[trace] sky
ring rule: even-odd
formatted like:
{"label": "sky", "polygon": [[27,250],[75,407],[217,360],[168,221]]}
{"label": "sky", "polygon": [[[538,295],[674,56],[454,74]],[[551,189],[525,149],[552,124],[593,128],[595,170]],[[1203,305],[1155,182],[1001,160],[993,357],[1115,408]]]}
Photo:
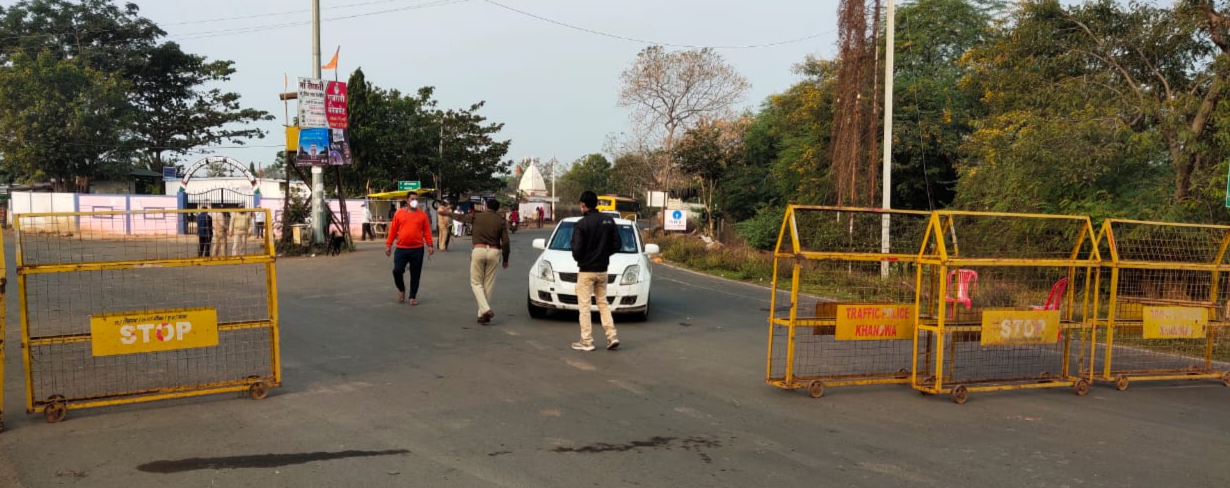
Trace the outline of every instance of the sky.
{"label": "sky", "polygon": [[[721,48],[718,52],[752,84],[740,108],[756,109],[770,94],[781,92],[800,79],[791,69],[809,54],[831,57],[835,51],[837,0],[624,0],[607,2],[566,0],[321,0],[321,64],[326,63],[340,44],[339,77],[344,81],[354,69],[361,67],[370,83],[411,93],[422,86],[434,86],[441,108],[462,108],[479,101],[487,102],[481,112],[491,121],[506,123],[499,137],[513,141],[507,159],[558,157],[563,165],[590,153],[602,151],[608,135],[630,131],[629,111],[616,105],[620,74],[648,44],[608,36],[631,38],[655,43],[714,47],[759,45],[808,38],[803,41],[749,49]],[[139,4],[142,15],[157,23],[188,52],[234,62],[237,72],[221,88],[241,94],[244,106],[269,111],[277,120],[259,124],[269,134],[243,148],[219,148],[186,157],[188,165],[206,155],[222,155],[259,165],[271,163],[283,139],[283,103],[277,99],[286,73],[294,90],[296,77],[312,75],[311,0],[128,0]],[[293,100],[289,106],[292,118],[296,109]],[[323,71],[323,77],[332,79],[332,71]]]}

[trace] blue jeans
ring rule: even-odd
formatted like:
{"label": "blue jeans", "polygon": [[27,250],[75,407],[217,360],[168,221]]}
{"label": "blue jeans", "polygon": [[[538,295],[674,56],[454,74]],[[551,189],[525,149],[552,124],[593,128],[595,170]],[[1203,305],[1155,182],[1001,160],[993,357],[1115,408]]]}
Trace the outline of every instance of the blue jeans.
{"label": "blue jeans", "polygon": [[408,263],[409,264],[411,277],[411,285],[409,298],[416,298],[419,287],[425,249],[424,247],[410,249],[400,248],[396,248],[394,254],[394,266],[392,271],[396,287],[400,292],[406,292],[405,287],[403,274]]}

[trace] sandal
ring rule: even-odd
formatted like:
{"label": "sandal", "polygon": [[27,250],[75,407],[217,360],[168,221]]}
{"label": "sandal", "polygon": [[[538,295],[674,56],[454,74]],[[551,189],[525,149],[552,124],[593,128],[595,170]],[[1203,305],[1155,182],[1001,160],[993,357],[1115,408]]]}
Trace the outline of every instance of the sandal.
{"label": "sandal", "polygon": [[398,295],[398,303],[404,303],[405,301],[405,299],[404,292],[399,292]]}
{"label": "sandal", "polygon": [[412,298],[411,300],[410,298],[410,304],[411,306],[415,306],[418,305],[418,301],[416,298]]}

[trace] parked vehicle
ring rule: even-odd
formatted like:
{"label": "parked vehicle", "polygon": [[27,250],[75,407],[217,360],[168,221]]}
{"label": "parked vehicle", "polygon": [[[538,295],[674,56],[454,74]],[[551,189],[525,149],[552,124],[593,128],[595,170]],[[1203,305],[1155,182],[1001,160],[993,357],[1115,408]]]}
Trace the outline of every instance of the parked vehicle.
{"label": "parked vehicle", "polygon": [[[530,268],[527,306],[530,317],[543,318],[552,310],[579,310],[576,288],[578,266],[571,253],[572,230],[580,217],[571,217],[562,220],[555,228],[550,238],[533,240],[532,247],[544,250]],[[657,244],[644,244],[634,222],[624,219],[616,219],[623,247],[609,259],[606,301],[611,304],[611,313],[641,321],[647,320],[649,315],[652,271],[649,255],[660,253]]]}

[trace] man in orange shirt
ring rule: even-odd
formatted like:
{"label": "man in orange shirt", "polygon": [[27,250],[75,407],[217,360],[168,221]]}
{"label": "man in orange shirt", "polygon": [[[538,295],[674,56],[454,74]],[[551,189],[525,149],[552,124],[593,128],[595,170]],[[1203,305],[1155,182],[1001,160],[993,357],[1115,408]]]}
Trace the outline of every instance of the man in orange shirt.
{"label": "man in orange shirt", "polygon": [[408,206],[396,213],[390,226],[386,243],[386,257],[392,253],[392,246],[396,239],[397,245],[394,261],[393,275],[395,284],[398,290],[398,303],[405,302],[405,287],[403,275],[407,264],[409,264],[411,274],[410,305],[418,305],[417,297],[425,250],[429,254],[434,254],[429,216],[419,208],[418,195],[411,193],[408,198]]}

